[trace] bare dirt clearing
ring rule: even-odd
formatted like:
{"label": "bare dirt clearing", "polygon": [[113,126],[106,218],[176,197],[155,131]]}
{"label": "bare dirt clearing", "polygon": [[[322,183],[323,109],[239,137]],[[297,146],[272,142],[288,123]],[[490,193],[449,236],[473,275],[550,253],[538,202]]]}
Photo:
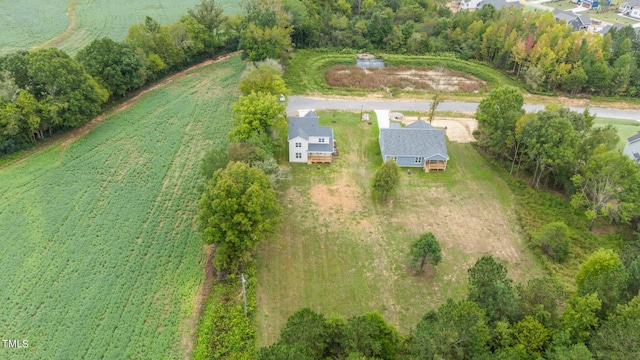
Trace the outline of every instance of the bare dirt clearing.
{"label": "bare dirt clearing", "polygon": [[325,75],[326,81],[330,86],[370,89],[395,87],[399,89],[408,90],[438,91],[445,92],[475,92],[486,86],[485,82],[471,75],[456,71],[447,69],[413,68],[402,66],[389,66],[382,68],[363,69],[356,66],[337,65],[327,69]]}
{"label": "bare dirt clearing", "polygon": [[[461,143],[468,143],[476,141],[472,134],[478,127],[476,119],[468,118],[435,117],[431,124],[436,127],[445,129],[448,140]],[[416,117],[410,117],[404,117],[402,122],[407,125],[412,123],[419,119]]]}

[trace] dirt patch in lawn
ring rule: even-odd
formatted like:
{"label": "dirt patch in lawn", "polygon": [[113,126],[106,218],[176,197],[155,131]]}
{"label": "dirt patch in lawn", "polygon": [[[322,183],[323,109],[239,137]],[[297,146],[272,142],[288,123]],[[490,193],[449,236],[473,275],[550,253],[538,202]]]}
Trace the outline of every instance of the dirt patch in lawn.
{"label": "dirt patch in lawn", "polygon": [[[435,117],[431,124],[432,125],[439,128],[445,129],[448,140],[461,143],[468,143],[476,141],[472,132],[478,129],[477,120],[470,118],[461,118],[439,117]],[[409,124],[414,122],[419,118],[415,117],[404,117],[402,122],[408,125]]]}
{"label": "dirt patch in lawn", "polygon": [[486,86],[485,82],[471,75],[464,73],[447,69],[413,68],[402,66],[390,66],[382,68],[363,69],[356,66],[337,65],[328,69],[325,73],[326,82],[331,86],[369,89],[386,88],[394,87],[398,89],[432,91],[473,93]]}

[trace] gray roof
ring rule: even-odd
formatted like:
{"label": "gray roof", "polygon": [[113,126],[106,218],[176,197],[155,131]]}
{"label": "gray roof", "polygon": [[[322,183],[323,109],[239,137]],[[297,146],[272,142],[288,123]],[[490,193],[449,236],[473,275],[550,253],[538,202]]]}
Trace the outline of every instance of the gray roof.
{"label": "gray roof", "polygon": [[304,139],[308,140],[310,136],[316,136],[331,137],[331,143],[332,141],[333,132],[330,127],[320,126],[318,124],[318,118],[310,117],[307,116],[303,117],[289,117],[289,130],[288,139],[290,140],[298,136]]}
{"label": "gray roof", "polygon": [[406,127],[400,129],[388,128],[380,130],[380,146],[383,157],[392,156],[399,156],[422,157],[428,160],[449,160],[447,150],[444,130],[434,128],[430,129],[424,128],[412,128]]}
{"label": "gray roof", "polygon": [[584,14],[580,15],[579,14],[578,18],[582,23],[585,26],[587,26],[591,25],[591,20],[589,16],[590,15]]}
{"label": "gray roof", "polygon": [[630,143],[640,140],[640,132],[638,132],[638,133],[632,136],[627,139],[627,142]]}
{"label": "gray roof", "polygon": [[630,0],[626,2],[621,3],[623,5],[627,4],[632,7],[640,6],[640,0]]}
{"label": "gray roof", "polygon": [[495,0],[483,0],[478,3],[477,8],[481,8],[485,5],[489,5],[488,4],[492,5],[495,9],[499,10],[503,8],[503,7],[512,6],[520,10],[521,6],[521,5],[519,1],[515,1]]}
{"label": "gray roof", "polygon": [[562,20],[568,23],[576,19],[578,17],[572,12],[565,11],[558,9],[554,9],[553,12],[554,16],[556,20]]}
{"label": "gray roof", "polygon": [[310,110],[304,117],[289,117],[289,128],[288,141],[298,137],[308,140],[310,136],[329,137],[329,142],[319,144],[313,143],[308,145],[308,151],[327,152],[333,152],[333,131],[331,127],[321,126],[318,125],[318,117],[316,113]]}
{"label": "gray roof", "polygon": [[406,126],[406,128],[415,129],[426,129],[435,130],[438,129],[434,127],[430,124],[422,120],[418,120]]}

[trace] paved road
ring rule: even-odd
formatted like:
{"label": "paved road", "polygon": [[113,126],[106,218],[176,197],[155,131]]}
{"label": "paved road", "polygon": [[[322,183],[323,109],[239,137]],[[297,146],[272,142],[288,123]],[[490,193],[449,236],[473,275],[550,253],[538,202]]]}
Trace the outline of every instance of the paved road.
{"label": "paved road", "polygon": [[[383,100],[371,100],[361,99],[355,100],[321,99],[308,97],[294,96],[290,96],[287,111],[307,109],[328,110],[385,110],[408,111],[428,111],[431,103],[430,101]],[[640,111],[628,110],[622,110],[602,108],[590,108],[591,113],[595,113],[599,117],[625,119],[632,119],[640,122]],[[443,111],[454,111],[475,112],[479,103],[471,102],[459,102],[447,101],[439,104],[438,110]],[[535,112],[544,109],[544,105],[530,104],[525,104],[524,109],[528,112]],[[575,107],[569,107],[573,111],[582,112],[585,108]]]}

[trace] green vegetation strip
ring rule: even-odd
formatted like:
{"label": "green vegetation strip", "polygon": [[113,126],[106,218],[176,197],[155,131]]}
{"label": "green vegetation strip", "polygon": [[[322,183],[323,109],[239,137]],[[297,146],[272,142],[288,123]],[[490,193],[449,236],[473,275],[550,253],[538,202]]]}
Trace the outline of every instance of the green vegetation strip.
{"label": "green vegetation strip", "polygon": [[[355,65],[355,53],[336,53],[313,50],[299,50],[294,56],[287,67],[285,78],[288,87],[293,94],[301,94],[320,93],[340,95],[362,95],[372,91],[363,89],[331,87],[327,84],[325,78],[325,71],[329,68],[336,65]],[[478,62],[466,61],[447,56],[439,56],[433,55],[417,56],[382,54],[378,56],[383,59],[388,66],[399,66],[436,68],[441,67],[470,74],[487,82],[488,87],[487,91],[502,85],[507,85],[520,87],[519,83],[494,70]]]}
{"label": "green vegetation strip", "polygon": [[194,296],[203,282],[203,261],[202,241],[195,222],[199,194],[195,185],[199,181],[200,159],[208,148],[224,143],[230,126],[231,106],[237,95],[234,90],[244,65],[238,56],[224,62],[199,68],[147,94],[127,109],[107,119],[92,131],[64,148],[56,145],[0,171],[0,226],[3,230],[0,246],[3,250],[3,260],[0,264],[0,287],[3,295],[0,320],[6,326],[5,337],[29,339],[29,348],[7,354],[8,349],[0,349],[0,357],[16,359],[89,358],[184,358],[190,332],[187,319],[194,313]]}

